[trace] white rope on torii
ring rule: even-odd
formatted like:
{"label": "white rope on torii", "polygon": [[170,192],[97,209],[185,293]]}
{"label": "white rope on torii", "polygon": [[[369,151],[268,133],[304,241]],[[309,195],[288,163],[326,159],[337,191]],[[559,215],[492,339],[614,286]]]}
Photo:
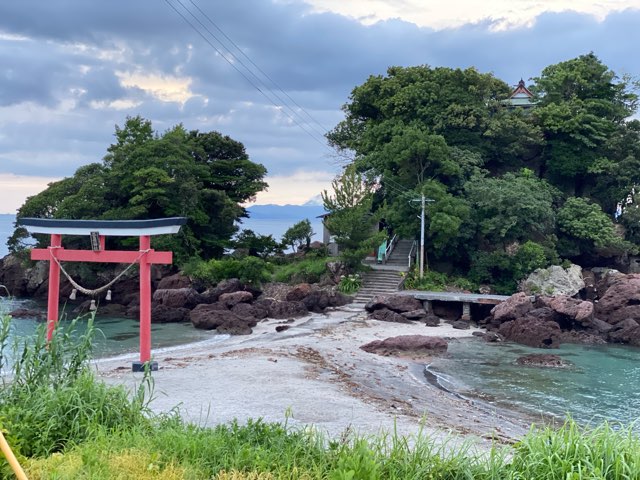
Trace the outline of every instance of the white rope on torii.
{"label": "white rope on torii", "polygon": [[68,273],[53,253],[53,248],[61,248],[59,247],[49,247],[50,255],[60,268],[61,271],[74,288],[84,294],[90,296],[95,296],[107,290],[119,280],[123,276],[136,264],[138,263],[140,259],[150,251],[150,249],[140,251],[140,255],[119,274],[115,278],[105,285],[96,289],[87,289],[76,282]]}

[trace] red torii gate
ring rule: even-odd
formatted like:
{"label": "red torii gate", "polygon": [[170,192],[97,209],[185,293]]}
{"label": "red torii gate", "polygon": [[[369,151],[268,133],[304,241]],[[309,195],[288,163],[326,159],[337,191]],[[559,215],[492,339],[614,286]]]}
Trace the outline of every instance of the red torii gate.
{"label": "red torii gate", "polygon": [[[61,261],[76,262],[91,262],[140,264],[140,361],[132,363],[132,371],[143,371],[147,365],[153,370],[157,370],[157,363],[151,361],[151,264],[172,264],[172,252],[157,252],[150,248],[150,236],[164,234],[175,234],[187,220],[184,216],[152,220],[75,220],[24,218],[17,219],[17,224],[25,227],[30,234],[51,234],[50,246],[46,249],[32,249],[30,259],[49,261],[49,280],[47,326],[47,338],[50,340],[59,317],[59,289]],[[139,251],[114,251],[105,250],[105,236],[139,236]],[[86,235],[91,237],[92,250],[67,250],[62,245],[62,234],[67,235]]]}

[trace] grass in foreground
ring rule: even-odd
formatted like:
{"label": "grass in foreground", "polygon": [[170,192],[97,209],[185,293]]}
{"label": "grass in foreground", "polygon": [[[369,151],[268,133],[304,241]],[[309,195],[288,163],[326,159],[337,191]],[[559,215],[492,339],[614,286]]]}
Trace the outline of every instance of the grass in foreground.
{"label": "grass in foreground", "polygon": [[[347,435],[340,439],[329,439],[311,429],[296,430],[283,425],[252,421],[245,425],[233,424],[204,428],[187,424],[176,414],[152,415],[146,407],[147,389],[140,389],[132,399],[122,388],[107,386],[97,379],[88,366],[92,332],[90,327],[84,336],[74,339],[69,330],[60,329],[48,348],[42,333],[27,344],[13,346],[13,381],[4,381],[0,393],[0,425],[17,453],[30,479],[207,479],[226,480],[325,479],[330,480],[507,479],[640,479],[640,441],[632,429],[603,424],[595,428],[582,428],[569,419],[561,429],[534,429],[512,448],[497,446],[487,451],[477,451],[469,444],[443,444],[424,436],[409,438],[391,434],[369,438]],[[0,331],[0,355],[7,349],[8,328],[5,320]],[[13,478],[5,463],[0,465],[2,478]]]}

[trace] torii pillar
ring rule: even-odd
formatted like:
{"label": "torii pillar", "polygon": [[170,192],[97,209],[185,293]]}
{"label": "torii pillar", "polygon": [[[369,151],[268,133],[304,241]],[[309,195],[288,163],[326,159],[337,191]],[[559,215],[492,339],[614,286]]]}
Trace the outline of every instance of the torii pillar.
{"label": "torii pillar", "polygon": [[[31,259],[49,261],[49,280],[47,326],[47,339],[51,340],[59,315],[59,298],[60,262],[91,262],[139,264],[140,270],[140,360],[133,363],[132,370],[136,372],[143,371],[147,368],[157,370],[157,362],[151,362],[151,264],[172,264],[172,252],[157,252],[150,248],[150,237],[154,235],[177,233],[182,225],[188,220],[184,216],[151,220],[127,220],[121,221],[73,220],[26,218],[17,218],[17,224],[23,226],[32,234],[51,234],[50,246],[46,249],[32,249]],[[105,249],[105,236],[139,236],[139,251],[109,251]],[[67,235],[88,235],[91,239],[92,250],[67,250],[62,245],[62,234]]]}

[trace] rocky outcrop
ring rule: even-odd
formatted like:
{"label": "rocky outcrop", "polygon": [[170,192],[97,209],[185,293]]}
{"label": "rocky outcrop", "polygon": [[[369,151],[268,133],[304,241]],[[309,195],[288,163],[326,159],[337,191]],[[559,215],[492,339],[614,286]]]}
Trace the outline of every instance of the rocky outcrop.
{"label": "rocky outcrop", "polygon": [[241,282],[237,279],[227,279],[220,282],[214,287],[206,290],[201,294],[202,296],[203,303],[208,303],[208,304],[217,302],[220,296],[227,293],[233,293],[245,289]]}
{"label": "rocky outcrop", "polygon": [[367,352],[385,356],[396,356],[414,359],[422,359],[427,358],[445,353],[448,347],[447,341],[444,338],[418,335],[404,335],[371,342],[360,347],[363,350]]}
{"label": "rocky outcrop", "polygon": [[537,348],[556,348],[561,344],[562,332],[558,323],[553,320],[554,312],[546,307],[539,309],[535,309],[527,313],[524,317],[502,323],[498,329],[498,333],[507,340]]}
{"label": "rocky outcrop", "polygon": [[184,308],[191,309],[200,304],[203,303],[201,295],[194,289],[189,287],[184,288],[168,289],[157,289],[153,294],[153,303],[172,308]]}
{"label": "rocky outcrop", "polygon": [[190,309],[181,307],[173,308],[161,304],[153,306],[151,314],[154,323],[171,323],[189,321]]}
{"label": "rocky outcrop", "polygon": [[376,320],[395,323],[410,323],[412,322],[402,315],[386,308],[376,310],[371,313],[370,317]]}
{"label": "rocky outcrop", "polygon": [[239,291],[231,293],[226,293],[219,296],[218,302],[230,309],[237,305],[241,303],[249,303],[253,301],[253,297],[252,293],[245,291]]}
{"label": "rocky outcrop", "polygon": [[582,268],[577,265],[571,265],[566,269],[558,265],[542,269],[538,269],[533,272],[521,283],[520,288],[523,292],[529,295],[542,295],[553,296],[557,295],[572,296],[576,295],[586,286],[582,274]]}
{"label": "rocky outcrop", "polygon": [[254,304],[267,311],[267,316],[270,318],[279,319],[283,319],[303,316],[308,314],[308,310],[302,302],[296,301],[289,302],[270,299],[259,299]]}
{"label": "rocky outcrop", "polygon": [[521,318],[534,308],[530,296],[522,292],[520,292],[513,295],[503,302],[495,306],[491,311],[491,315],[488,321],[490,326],[498,327],[500,325],[505,322]]}
{"label": "rocky outcrop", "polygon": [[607,330],[603,323],[594,317],[594,303],[560,295],[553,297],[545,296],[539,297],[533,302],[525,293],[521,292],[512,296],[501,304],[493,308],[490,317],[484,321],[489,330],[496,331],[507,340],[539,348],[554,348],[563,343],[578,343],[593,344],[602,342],[603,335]]}
{"label": "rocky outcrop", "polygon": [[628,344],[635,346],[640,346],[640,326],[636,320],[631,318],[629,318],[624,320],[617,322],[608,333],[608,338],[610,342]]}
{"label": "rocky outcrop", "polygon": [[636,319],[640,320],[640,274],[632,274],[628,275],[618,275],[610,279],[610,285],[600,298],[596,308],[596,317],[612,325],[614,325],[627,319]]}
{"label": "rocky outcrop", "polygon": [[546,368],[567,368],[571,366],[571,363],[561,358],[560,356],[551,354],[529,354],[518,358],[515,363],[519,365]]}
{"label": "rocky outcrop", "polygon": [[386,296],[376,296],[369,302],[365,306],[365,310],[370,313],[376,310],[385,309],[391,310],[397,313],[401,313],[424,309],[421,301],[416,299],[412,295],[396,294]]}
{"label": "rocky outcrop", "polygon": [[422,321],[427,317],[427,312],[423,309],[417,309],[419,310],[414,310],[407,312],[403,312],[401,315],[407,319],[409,320]]}
{"label": "rocky outcrop", "polygon": [[537,308],[546,307],[554,311],[558,316],[558,320],[566,329],[570,329],[574,327],[573,323],[577,323],[586,328],[592,325],[594,318],[594,304],[590,302],[576,299],[562,295],[551,297],[546,296],[537,298],[535,304]]}
{"label": "rocky outcrop", "polygon": [[[8,255],[1,259],[0,260],[0,285],[4,285],[12,296],[23,296],[27,294],[26,287],[28,280],[28,273],[29,269],[24,262],[14,255]],[[0,296],[5,296],[6,292],[2,289],[0,289]]]}
{"label": "rocky outcrop", "polygon": [[179,289],[192,287],[192,283],[190,278],[181,273],[178,273],[161,278],[157,286],[157,290],[175,289]]}

